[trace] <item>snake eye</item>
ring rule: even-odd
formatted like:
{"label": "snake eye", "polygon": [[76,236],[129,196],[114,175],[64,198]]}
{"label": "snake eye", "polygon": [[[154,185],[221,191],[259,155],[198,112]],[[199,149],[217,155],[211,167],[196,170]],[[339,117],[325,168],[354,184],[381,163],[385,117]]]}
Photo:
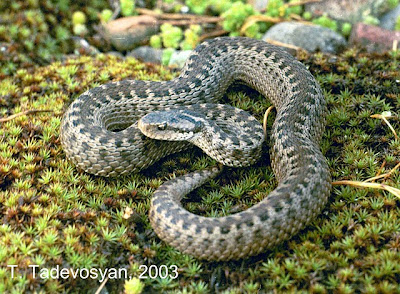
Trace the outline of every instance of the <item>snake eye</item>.
{"label": "snake eye", "polygon": [[157,126],[158,130],[162,130],[161,131],[166,129],[167,125],[167,123],[163,122],[165,123],[162,123],[158,125]]}

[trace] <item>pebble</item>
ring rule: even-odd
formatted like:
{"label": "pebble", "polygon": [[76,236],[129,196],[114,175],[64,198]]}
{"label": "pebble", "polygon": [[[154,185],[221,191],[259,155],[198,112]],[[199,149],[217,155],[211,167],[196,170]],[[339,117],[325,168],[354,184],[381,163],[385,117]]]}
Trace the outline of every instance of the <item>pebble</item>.
{"label": "pebble", "polygon": [[[162,58],[164,50],[160,49],[156,49],[149,46],[141,46],[131,51],[127,55],[135,58],[143,62],[147,62],[151,63],[160,64],[162,63]],[[172,54],[168,63],[168,66],[171,66],[181,68],[183,67],[187,59],[193,51],[191,50],[175,50]]]}
{"label": "pebble", "polygon": [[72,39],[74,43],[74,49],[75,47],[74,53],[78,55],[86,54],[87,55],[95,55],[100,53],[100,51],[95,47],[89,44],[87,40],[81,37],[73,36]]}
{"label": "pebble", "polygon": [[268,39],[300,47],[310,52],[320,51],[330,53],[336,53],[346,46],[346,41],[343,36],[330,29],[316,25],[307,25],[295,22],[282,22],[271,27],[261,39],[268,41]]}
{"label": "pebble", "polygon": [[[366,48],[368,52],[382,52],[387,51],[392,49],[394,42],[400,43],[400,31],[395,31],[387,30],[377,26],[370,25],[359,23],[354,26],[349,42],[353,45],[357,45],[362,46]],[[399,46],[396,47],[399,48]]]}
{"label": "pebble", "polygon": [[106,53],[106,54],[110,55],[115,56],[122,59],[125,57],[121,52],[115,51],[110,51]]}
{"label": "pebble", "polygon": [[126,55],[130,56],[135,58],[143,62],[161,64],[162,59],[163,51],[162,49],[156,49],[152,47],[148,46],[142,46],[133,50]]}
{"label": "pebble", "polygon": [[110,23],[105,24],[105,36],[110,43],[119,51],[123,51],[130,50],[148,41],[151,36],[157,33],[159,28],[156,18],[151,16],[143,15],[138,16],[124,17],[108,22]]}
{"label": "pebble", "polygon": [[261,11],[265,10],[266,6],[267,8],[268,0],[253,0],[249,1],[250,5],[251,3],[253,7],[256,11]]}
{"label": "pebble", "polygon": [[177,50],[173,52],[168,65],[171,66],[176,66],[180,68],[182,68],[184,65],[188,57],[191,55],[192,51],[193,50]]}

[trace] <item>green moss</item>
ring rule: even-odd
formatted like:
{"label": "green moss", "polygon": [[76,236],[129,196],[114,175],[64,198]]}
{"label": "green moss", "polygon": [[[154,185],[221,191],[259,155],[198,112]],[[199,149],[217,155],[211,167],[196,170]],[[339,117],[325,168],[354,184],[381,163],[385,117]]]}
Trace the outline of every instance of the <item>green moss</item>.
{"label": "green moss", "polygon": [[397,17],[395,25],[395,30],[396,30],[400,31],[400,17]]}
{"label": "green moss", "polygon": [[325,14],[313,20],[312,22],[321,26],[326,27],[334,31],[337,31],[337,23],[336,21],[331,19]]}
{"label": "green moss", "polygon": [[266,9],[266,15],[273,17],[286,17],[292,14],[302,15],[302,7],[298,5],[290,6],[286,5],[289,3],[299,2],[295,0],[286,1],[280,0],[269,0]]}
{"label": "green moss", "polygon": [[189,28],[184,31],[184,39],[181,43],[180,45],[183,50],[190,50],[194,49],[197,45],[198,44],[199,34],[200,36],[202,30],[200,25],[191,25]]}
{"label": "green moss", "polygon": [[[100,84],[125,78],[152,80],[167,80],[176,75],[161,67],[142,64],[131,58],[123,60],[104,54],[92,58],[83,57],[32,69],[18,69],[13,75],[6,74],[0,84],[0,95],[8,98],[1,101],[0,112],[6,116],[29,109],[52,109],[52,113],[38,113],[28,116],[21,116],[2,124],[0,140],[0,207],[2,218],[0,236],[0,292],[48,291],[59,292],[79,290],[83,292],[99,288],[99,279],[73,280],[33,279],[28,264],[35,264],[43,268],[52,268],[58,265],[75,268],[126,268],[133,277],[138,277],[142,272],[140,265],[176,265],[179,269],[178,279],[145,279],[136,284],[125,284],[124,280],[109,280],[106,285],[108,292],[119,292],[125,289],[162,292],[173,291],[208,293],[214,290],[218,282],[218,289],[227,293],[248,292],[322,292],[398,292],[400,255],[398,198],[384,191],[335,186],[325,210],[305,229],[290,240],[259,256],[240,261],[218,263],[198,261],[167,246],[155,236],[147,216],[151,195],[165,180],[215,163],[196,148],[169,157],[143,172],[116,179],[100,178],[80,172],[67,160],[59,142],[59,129],[62,113],[70,102],[86,90]],[[321,54],[309,55],[299,53],[298,58],[309,67],[321,85],[328,103],[329,111],[322,146],[334,180],[364,180],[374,175],[386,173],[396,165],[400,149],[400,142],[383,122],[369,116],[386,111],[394,112],[400,107],[398,62],[399,54],[394,52],[383,56],[361,54],[355,50],[349,50],[337,57]],[[265,145],[263,158],[254,167],[239,169],[227,168],[221,176],[192,193],[183,205],[192,212],[206,216],[219,216],[231,214],[249,207],[266,197],[277,185],[269,163],[268,149]],[[244,88],[234,86],[227,97],[233,105],[249,110],[261,121],[266,108],[270,105],[265,98]],[[399,188],[400,176],[398,170],[381,182]],[[18,278],[11,279],[8,264],[18,264]],[[389,119],[394,129],[399,133],[400,125],[396,119]],[[267,124],[270,131],[273,120],[271,115]]]}
{"label": "green moss", "polygon": [[223,13],[221,16],[224,20],[222,25],[224,29],[228,31],[233,33],[238,32],[245,21],[248,17],[255,14],[255,12],[253,8],[250,4],[245,4],[241,2],[235,2],[230,8],[230,9]]}
{"label": "green moss", "polygon": [[366,24],[373,25],[379,25],[380,22],[378,18],[375,17],[370,15],[366,15],[365,17],[364,15],[362,22]]}
{"label": "green moss", "polygon": [[81,11],[75,11],[72,15],[72,24],[74,25],[81,24],[85,24],[87,20],[86,17],[86,15]]}
{"label": "green moss", "polygon": [[100,12],[109,6],[106,1],[91,0],[87,1],[56,0],[34,0],[26,1],[19,0],[15,1],[1,1],[10,4],[0,8],[0,17],[2,20],[0,27],[0,41],[6,44],[12,44],[12,46],[5,46],[3,53],[6,58],[0,57],[0,67],[2,72],[7,74],[15,71],[16,67],[27,66],[27,63],[46,64],[55,59],[60,59],[64,54],[73,52],[73,43],[70,37],[74,30],[77,35],[88,32],[93,32],[92,24],[100,22]]}
{"label": "green moss", "polygon": [[121,14],[124,16],[130,16],[134,14],[135,10],[135,1],[133,0],[120,0]]}
{"label": "green moss", "polygon": [[128,294],[137,294],[142,292],[144,287],[144,284],[137,278],[135,278],[125,283],[125,293]]}
{"label": "green moss", "polygon": [[101,21],[103,21],[105,23],[109,22],[111,20],[113,13],[113,11],[109,9],[105,9],[101,11],[100,17]]}
{"label": "green moss", "polygon": [[162,46],[162,40],[160,36],[158,35],[155,35],[151,36],[151,37],[149,42],[151,47],[158,49],[160,49]]}
{"label": "green moss", "polygon": [[162,39],[164,47],[169,48],[178,48],[180,42],[183,37],[183,33],[181,28],[166,23],[166,24],[161,25],[160,30],[161,28],[161,33],[160,35]]}
{"label": "green moss", "polygon": [[210,1],[208,0],[185,0],[185,4],[189,7],[192,12],[196,14],[203,14],[207,8],[210,4]]}
{"label": "green moss", "polygon": [[342,24],[341,31],[342,34],[347,37],[350,35],[352,29],[352,25],[349,23],[346,22]]}

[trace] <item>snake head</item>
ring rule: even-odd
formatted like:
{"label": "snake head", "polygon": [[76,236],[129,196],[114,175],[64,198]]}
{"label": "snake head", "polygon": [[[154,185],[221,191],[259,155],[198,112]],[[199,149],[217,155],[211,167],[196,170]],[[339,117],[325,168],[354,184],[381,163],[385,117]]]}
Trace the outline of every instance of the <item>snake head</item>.
{"label": "snake head", "polygon": [[150,138],[158,140],[179,141],[189,141],[198,133],[202,130],[203,125],[203,121],[201,117],[189,110],[167,110],[165,111],[158,111],[152,112],[142,117],[138,122],[138,127],[144,135]]}

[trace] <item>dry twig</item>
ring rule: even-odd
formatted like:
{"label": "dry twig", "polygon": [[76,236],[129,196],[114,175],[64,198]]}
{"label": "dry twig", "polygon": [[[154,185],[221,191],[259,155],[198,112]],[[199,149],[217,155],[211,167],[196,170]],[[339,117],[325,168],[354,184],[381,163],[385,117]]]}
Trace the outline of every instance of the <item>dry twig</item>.
{"label": "dry twig", "polygon": [[[222,21],[222,17],[206,16],[189,14],[169,13],[161,13],[155,12],[151,10],[143,8],[137,8],[136,10],[139,14],[152,16],[156,18],[161,22],[167,22],[173,24],[173,20],[178,26],[180,22],[184,23],[182,25],[186,24],[205,23],[216,23]],[[186,23],[183,22],[186,21]]]}
{"label": "dry twig", "polygon": [[242,26],[239,33],[244,34],[245,30],[252,25],[257,22],[262,22],[279,23],[285,21],[285,19],[283,18],[272,17],[264,15],[252,15],[246,19],[246,21]]}
{"label": "dry twig", "polygon": [[216,30],[209,33],[204,34],[199,37],[198,41],[199,43],[205,40],[206,39],[221,36],[226,34],[230,32],[227,31],[222,29],[220,30]]}
{"label": "dry twig", "polygon": [[289,48],[289,49],[300,50],[300,49],[305,50],[305,49],[294,45],[281,42],[267,38],[263,41],[265,41],[273,45]]}

